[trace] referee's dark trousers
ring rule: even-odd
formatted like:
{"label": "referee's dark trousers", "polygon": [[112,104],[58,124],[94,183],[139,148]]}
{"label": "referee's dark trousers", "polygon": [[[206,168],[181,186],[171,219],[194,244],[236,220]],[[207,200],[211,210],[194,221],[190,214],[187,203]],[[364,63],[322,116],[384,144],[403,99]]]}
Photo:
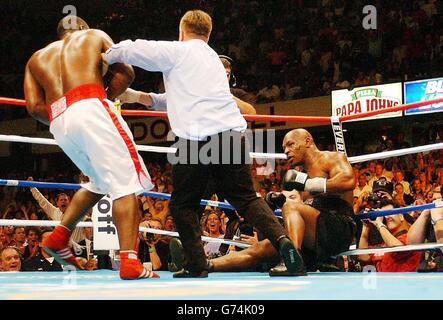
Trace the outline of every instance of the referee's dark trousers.
{"label": "referee's dark trousers", "polygon": [[[172,172],[173,184],[173,191],[170,204],[170,209],[178,232],[183,245],[185,257],[187,262],[186,269],[192,273],[207,270],[207,262],[201,239],[202,232],[200,228],[199,217],[200,203],[210,176],[215,180],[217,194],[227,200],[249,223],[262,232],[270,241],[278,251],[278,239],[286,235],[286,231],[276,218],[273,212],[263,199],[257,195],[253,187],[249,157],[249,147],[244,134],[233,131],[228,131],[210,137],[205,141],[193,141],[181,139],[176,143],[177,151],[175,158]],[[208,163],[208,154],[213,156],[209,159],[218,159]],[[218,155],[214,155],[214,151],[218,146]]]}

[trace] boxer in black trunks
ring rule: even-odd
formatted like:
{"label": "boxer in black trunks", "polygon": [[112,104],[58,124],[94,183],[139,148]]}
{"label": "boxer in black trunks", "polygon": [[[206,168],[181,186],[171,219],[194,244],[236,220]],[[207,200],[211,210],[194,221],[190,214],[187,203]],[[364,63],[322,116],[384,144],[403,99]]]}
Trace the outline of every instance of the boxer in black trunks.
{"label": "boxer in black trunks", "polygon": [[[295,129],[286,134],[283,143],[283,148],[292,166],[302,165],[306,173],[290,170],[284,175],[283,184],[284,191],[280,194],[276,193],[270,195],[266,198],[277,207],[281,207],[286,228],[291,239],[303,258],[309,270],[314,270],[317,264],[327,261],[329,257],[337,254],[348,249],[355,236],[356,228],[353,218],[352,203],[353,196],[352,191],[355,186],[355,179],[352,168],[344,154],[318,150],[310,133],[303,129]],[[210,271],[233,271],[251,269],[262,263],[278,263],[278,254],[268,240],[263,240],[245,250],[214,259],[210,261]],[[270,274],[276,276],[289,275],[283,264],[271,269]]]}

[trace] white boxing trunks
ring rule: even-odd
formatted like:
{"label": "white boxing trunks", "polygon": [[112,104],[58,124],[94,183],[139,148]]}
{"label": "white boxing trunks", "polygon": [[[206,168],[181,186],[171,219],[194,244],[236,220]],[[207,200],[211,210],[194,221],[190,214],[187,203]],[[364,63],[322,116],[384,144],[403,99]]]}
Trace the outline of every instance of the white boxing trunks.
{"label": "white boxing trunks", "polygon": [[82,186],[92,192],[100,194],[109,194],[112,200],[144,190],[150,190],[153,186],[148,172],[142,159],[138,153],[131,133],[128,126],[114,106],[112,102],[106,99],[104,88],[97,84],[86,84],[78,87],[68,92],[62,97],[48,107],[50,123],[50,130],[58,144],[67,155],[83,173],[89,177],[90,181]]}

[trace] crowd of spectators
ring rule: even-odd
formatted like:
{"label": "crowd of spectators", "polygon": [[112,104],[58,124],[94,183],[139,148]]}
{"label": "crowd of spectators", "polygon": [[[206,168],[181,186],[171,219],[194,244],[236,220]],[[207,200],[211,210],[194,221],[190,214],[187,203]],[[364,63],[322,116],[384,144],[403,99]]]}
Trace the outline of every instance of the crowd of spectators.
{"label": "crowd of spectators", "polygon": [[[374,161],[353,164],[357,184],[353,192],[355,214],[377,207],[373,196],[382,190],[391,201],[382,204],[384,208],[402,207],[430,203],[441,197],[441,187],[443,183],[443,149],[429,152],[413,154]],[[69,203],[74,191],[47,189],[1,187],[0,191],[1,219],[42,220],[59,220]],[[13,261],[17,251],[21,259],[21,270],[57,270],[61,268],[40,248],[41,238],[51,229],[31,227],[0,227],[0,247],[8,248],[12,246],[16,248],[4,251],[8,257],[1,258],[0,264],[7,259],[11,259],[12,266],[2,268],[18,268]],[[421,212],[414,211],[409,214],[380,218],[374,221],[364,221],[361,231],[355,240],[360,247],[371,247],[399,245],[406,245],[408,231],[416,220],[422,221]],[[234,212],[208,206],[202,209],[201,227],[203,235],[216,238],[240,239],[253,244],[259,240],[260,234],[251,228],[245,233],[247,222],[243,220]],[[139,256],[142,261],[149,264],[155,270],[171,270],[169,247],[170,237],[140,232]],[[92,249],[93,239],[92,228],[78,228],[73,234],[72,247],[82,265],[87,269],[106,268],[111,269],[117,267],[109,255],[95,254]],[[170,231],[175,231],[174,222],[169,210],[169,201],[145,196],[139,196],[141,226]],[[269,191],[280,192],[281,179],[289,168],[287,160],[276,160],[275,165],[268,163],[253,163],[251,173],[257,194],[264,198]],[[374,264],[379,271],[416,271],[422,259],[421,253],[409,253],[409,255],[385,255],[385,260],[379,256],[362,255],[357,261],[353,261],[354,268],[349,270],[359,270],[367,264]],[[171,194],[173,189],[171,176],[173,167],[168,163],[148,163],[147,167],[151,175],[154,186],[153,191]],[[205,244],[205,252],[210,259],[239,248],[209,242]],[[395,145],[405,147],[411,146],[404,138],[404,134],[400,133],[392,138]],[[67,177],[61,174],[47,180],[54,181],[67,181]],[[33,180],[32,178],[14,174],[12,178]],[[79,181],[83,178],[81,174],[73,178]],[[219,200],[215,193],[210,200]]]}
{"label": "crowd of spectators", "polygon": [[[203,8],[212,15],[214,26],[210,44],[218,53],[230,55],[234,60],[234,67],[238,86],[253,94],[255,103],[260,103],[327,95],[334,89],[437,76],[443,63],[443,44],[442,3],[434,0],[417,0],[396,2],[374,1],[377,12],[377,30],[365,30],[362,25],[363,16],[362,9],[368,1],[319,0],[313,1],[296,0],[260,1],[235,0],[187,1],[98,0],[76,3],[77,14],[85,18],[92,27],[103,29],[116,41],[140,38],[160,40],[173,40],[177,38],[177,24],[184,11],[193,8]],[[443,151],[439,150],[353,165],[358,183],[354,191],[354,210],[356,214],[372,207],[370,196],[380,190],[372,188],[383,182],[393,187],[382,191],[389,200],[383,207],[399,207],[433,202],[440,197],[443,183]],[[22,98],[23,68],[31,53],[55,39],[55,25],[63,15],[64,1],[53,0],[45,7],[38,1],[17,0],[8,2],[0,12],[0,26],[4,36],[0,46],[0,96]],[[52,230],[45,228],[0,227],[0,271],[29,270],[54,271],[62,269],[40,246],[42,240]],[[50,189],[32,190],[24,188],[0,187],[0,219],[41,220],[60,219],[74,192]],[[364,222],[355,243],[363,247],[402,245],[408,243],[408,235],[429,220],[430,212],[411,212],[410,214]],[[231,226],[247,223],[235,214],[226,212],[218,208],[207,207],[202,209],[201,225],[203,234],[214,238],[233,237],[255,244],[259,236],[256,231],[234,233]],[[156,270],[170,270],[169,237],[140,232],[139,258]],[[90,227],[76,233],[72,246],[80,263],[86,269],[117,268],[115,257],[103,253],[95,254],[92,249],[93,235]],[[169,201],[143,196],[139,196],[141,226],[170,231],[174,231],[174,222],[169,213]],[[257,193],[263,197],[270,191],[279,192],[281,179],[289,164],[283,160],[277,160],[275,165],[253,163],[251,172]],[[353,262],[354,266],[372,264],[380,271],[416,271],[420,263],[428,259],[408,252],[409,255],[363,256]],[[154,185],[153,191],[172,193],[171,164],[160,163],[147,163]],[[400,132],[395,135],[386,134],[382,140],[375,140],[362,146],[362,151],[385,151],[412,146]],[[135,88],[145,91],[162,91],[161,75],[137,71]],[[54,176],[39,180],[63,182],[80,181],[81,177],[60,169]],[[238,248],[207,243],[204,250],[209,257],[227,253]],[[0,119],[5,120],[26,116],[24,108],[0,108]],[[420,144],[443,141],[443,130],[438,128],[423,135]],[[6,179],[29,179],[29,173],[9,173]],[[321,149],[332,150],[334,146],[324,145]]]}
{"label": "crowd of spectators", "polygon": [[[202,8],[212,14],[214,26],[210,44],[219,54],[228,54],[233,58],[238,87],[254,94],[257,103],[326,95],[333,89],[437,76],[443,61],[443,46],[442,3],[435,0],[417,0],[396,2],[380,1],[373,2],[377,10],[377,30],[365,30],[361,24],[365,16],[362,12],[367,1],[320,0],[312,1],[297,0],[261,1],[232,0],[214,1],[165,1],[120,0],[106,1],[101,0],[76,3],[76,13],[86,19],[92,27],[103,29],[116,41],[139,38],[159,40],[173,40],[177,38],[177,24],[182,13],[189,8]],[[31,53],[55,39],[55,25],[63,15],[64,1],[53,1],[42,7],[38,1],[8,1],[0,13],[0,25],[4,39],[0,45],[0,95],[19,98],[23,96],[22,85],[24,66]],[[158,91],[162,88],[161,75],[137,71],[134,87],[146,91]],[[0,108],[1,119],[25,116],[24,110],[15,108]]]}

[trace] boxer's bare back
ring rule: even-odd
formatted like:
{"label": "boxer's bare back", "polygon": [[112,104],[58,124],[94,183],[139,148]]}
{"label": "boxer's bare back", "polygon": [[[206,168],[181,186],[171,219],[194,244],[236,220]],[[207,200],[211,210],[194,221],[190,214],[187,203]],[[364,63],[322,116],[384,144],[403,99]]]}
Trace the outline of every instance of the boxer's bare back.
{"label": "boxer's bare back", "polygon": [[[101,54],[113,45],[111,38],[104,32],[95,28],[66,33],[61,40],[55,41],[33,54],[27,63],[25,73],[24,89],[28,112],[36,119],[42,123],[49,124],[47,106],[55,101],[68,91],[84,84],[96,83],[103,86],[104,82],[103,76],[104,70]],[[115,73],[112,77],[117,77],[119,81],[112,81],[113,85],[108,87],[106,95],[111,99],[123,93],[133,80],[134,74],[132,68],[126,65],[112,65],[113,69],[118,70],[119,76]]]}

